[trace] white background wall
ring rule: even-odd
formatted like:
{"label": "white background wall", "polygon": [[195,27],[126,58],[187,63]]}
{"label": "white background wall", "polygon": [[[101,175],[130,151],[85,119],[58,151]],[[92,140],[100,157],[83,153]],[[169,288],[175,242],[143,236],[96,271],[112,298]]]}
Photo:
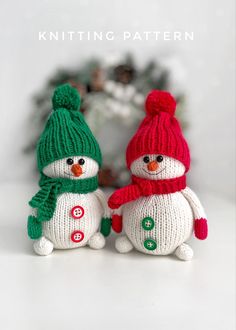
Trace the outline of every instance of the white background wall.
{"label": "white background wall", "polygon": [[[27,130],[26,122],[30,112],[30,97],[59,66],[68,66],[76,64],[92,54],[97,55],[132,51],[140,62],[150,58],[171,53],[175,54],[183,63],[187,73],[188,117],[191,127],[188,134],[192,150],[192,156],[196,161],[192,164],[191,180],[196,190],[213,192],[233,199],[235,178],[235,46],[234,0],[182,0],[116,1],[66,0],[39,1],[25,0],[20,1],[1,0],[0,21],[1,50],[0,55],[1,72],[0,77],[0,153],[1,157],[0,168],[0,180],[24,180],[31,176],[32,160],[22,155],[22,149],[26,142]],[[112,30],[118,33],[125,30],[138,31],[156,30],[161,31],[194,31],[195,40],[191,42],[139,42],[125,42],[121,40],[98,42],[38,42],[38,34],[39,30],[78,31],[103,31]]]}

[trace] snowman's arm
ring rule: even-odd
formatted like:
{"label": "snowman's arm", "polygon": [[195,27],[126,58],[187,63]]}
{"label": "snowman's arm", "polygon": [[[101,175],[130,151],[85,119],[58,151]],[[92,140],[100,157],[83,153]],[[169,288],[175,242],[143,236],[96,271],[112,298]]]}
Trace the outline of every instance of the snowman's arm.
{"label": "snowman's arm", "polygon": [[208,228],[206,216],[205,212],[202,206],[200,201],[194,192],[188,187],[187,187],[181,191],[183,195],[186,199],[190,205],[192,209],[194,217],[194,230],[195,236],[199,239],[203,240],[207,238],[208,232]]}
{"label": "snowman's arm", "polygon": [[111,226],[111,212],[108,206],[106,197],[102,190],[98,189],[95,192],[95,194],[101,205],[103,210],[103,216],[101,220],[101,230],[100,228],[101,233],[105,236],[107,236],[110,234]]}
{"label": "snowman's arm", "polygon": [[38,222],[37,219],[37,208],[31,208],[31,213],[28,217],[27,228],[28,236],[32,239],[39,239],[42,235],[42,226],[41,222]]}
{"label": "snowman's arm", "polygon": [[105,195],[101,189],[97,189],[95,192],[95,194],[101,205],[103,210],[103,216],[106,217],[110,217],[111,215],[111,213],[107,203],[107,200]]}
{"label": "snowman's arm", "polygon": [[112,228],[116,233],[120,233],[122,230],[123,225],[122,212],[122,208],[123,210],[122,206],[117,209],[112,210]]}
{"label": "snowman's arm", "polygon": [[137,199],[141,196],[141,193],[139,188],[138,185],[132,184],[129,185],[119,189],[112,194],[109,199],[108,202],[109,207],[113,210],[112,221],[112,227],[115,232],[120,233],[122,230],[122,211],[123,207],[122,206],[127,203],[133,201]]}

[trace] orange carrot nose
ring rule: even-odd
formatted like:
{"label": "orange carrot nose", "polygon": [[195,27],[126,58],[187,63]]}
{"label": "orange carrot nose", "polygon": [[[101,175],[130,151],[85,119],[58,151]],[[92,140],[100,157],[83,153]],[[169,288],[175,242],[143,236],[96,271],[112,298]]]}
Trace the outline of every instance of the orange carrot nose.
{"label": "orange carrot nose", "polygon": [[156,161],[152,161],[148,163],[147,167],[149,171],[156,171],[157,170],[159,166],[157,162]]}
{"label": "orange carrot nose", "polygon": [[81,166],[78,164],[74,164],[73,166],[72,164],[71,170],[74,175],[74,176],[78,177],[83,174]]}

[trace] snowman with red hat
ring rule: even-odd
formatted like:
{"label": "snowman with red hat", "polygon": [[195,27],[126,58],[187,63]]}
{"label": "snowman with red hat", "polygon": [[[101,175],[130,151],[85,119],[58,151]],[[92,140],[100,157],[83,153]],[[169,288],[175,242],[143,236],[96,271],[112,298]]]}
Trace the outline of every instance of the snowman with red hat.
{"label": "snowman with red hat", "polygon": [[165,255],[174,254],[181,260],[191,260],[193,256],[193,250],[186,242],[193,232],[198,239],[203,240],[207,238],[208,227],[205,212],[199,200],[193,191],[186,186],[186,175],[190,166],[190,155],[188,145],[182,133],[180,125],[174,115],[176,106],[175,100],[169,92],[154,90],[148,96],[146,100],[146,116],[128,145],[126,152],[127,165],[132,175],[132,184],[115,191],[108,201],[109,207],[113,210],[112,227],[115,232],[119,233],[124,229],[125,236],[118,237],[115,244],[117,250],[121,253],[127,253],[134,248],[143,253],[154,255]]}

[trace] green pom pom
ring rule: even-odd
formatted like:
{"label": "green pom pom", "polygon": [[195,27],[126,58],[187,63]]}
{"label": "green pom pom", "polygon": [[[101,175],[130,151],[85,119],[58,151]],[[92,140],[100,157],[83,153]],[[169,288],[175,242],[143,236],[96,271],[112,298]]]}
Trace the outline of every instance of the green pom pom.
{"label": "green pom pom", "polygon": [[39,239],[42,235],[42,226],[41,222],[38,222],[35,216],[30,215],[28,218],[27,231],[28,229],[28,236],[32,239]]}
{"label": "green pom pom", "polygon": [[77,111],[80,105],[80,96],[77,90],[67,83],[56,88],[52,99],[53,109],[56,110],[63,108],[68,110]]}
{"label": "green pom pom", "polygon": [[110,234],[111,228],[111,219],[109,218],[102,218],[101,225],[101,227],[100,232],[106,237]]}

